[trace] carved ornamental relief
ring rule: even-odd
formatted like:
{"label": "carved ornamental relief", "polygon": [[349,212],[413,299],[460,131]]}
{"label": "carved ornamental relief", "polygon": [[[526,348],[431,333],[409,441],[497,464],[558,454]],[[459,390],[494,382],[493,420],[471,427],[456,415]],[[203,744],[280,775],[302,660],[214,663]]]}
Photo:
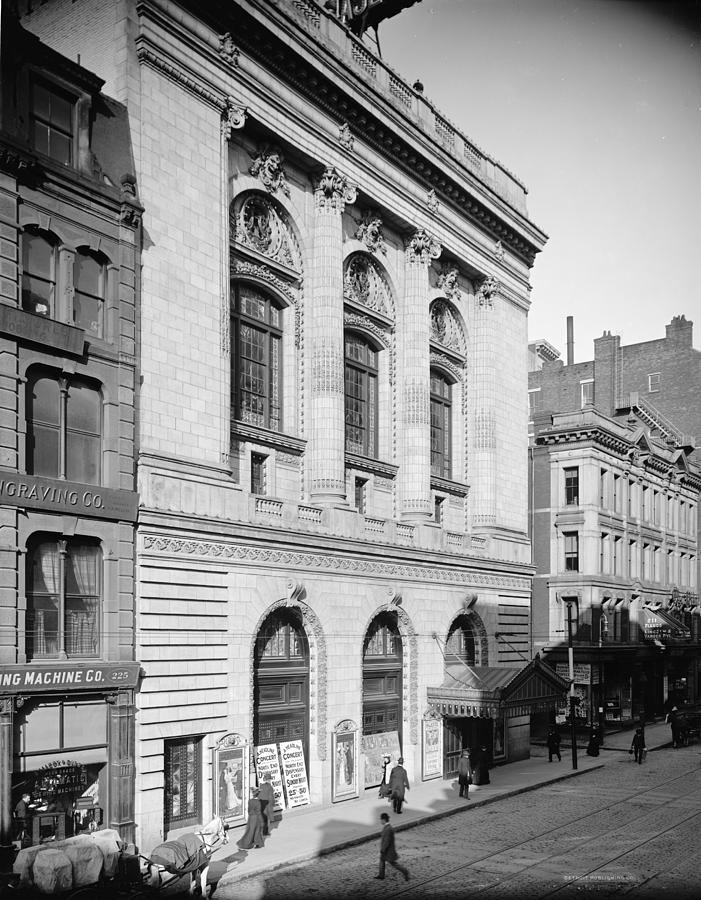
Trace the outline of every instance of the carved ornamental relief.
{"label": "carved ornamental relief", "polygon": [[357,195],[357,189],[334,167],[327,167],[314,186],[315,205],[317,210],[323,212],[343,212],[345,205],[354,203]]}
{"label": "carved ornamental relief", "polygon": [[381,272],[369,257],[361,253],[356,253],[349,257],[345,265],[344,278],[344,297],[349,300],[389,317],[392,313],[392,299],[390,289]]}
{"label": "carved ornamental relief", "polygon": [[242,202],[236,214],[230,218],[230,238],[273,260],[298,271],[301,271],[301,256],[296,242],[288,224],[280,213],[273,201],[261,194],[251,194]]}
{"label": "carved ornamental relief", "polygon": [[278,148],[265,146],[257,154],[249,168],[249,174],[260,179],[265,188],[271,193],[280,191],[288,197],[290,193],[283,167],[284,158]]}
{"label": "carved ornamental relief", "polygon": [[462,356],[466,356],[466,345],[463,331],[453,311],[445,301],[438,299],[431,304],[430,311],[430,338],[447,349],[458,353]]}

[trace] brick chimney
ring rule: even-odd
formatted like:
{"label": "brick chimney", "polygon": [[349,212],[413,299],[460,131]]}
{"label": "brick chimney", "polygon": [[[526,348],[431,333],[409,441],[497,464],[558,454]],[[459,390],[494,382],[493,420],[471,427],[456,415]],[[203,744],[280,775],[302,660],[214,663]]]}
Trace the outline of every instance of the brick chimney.
{"label": "brick chimney", "polygon": [[605,415],[613,415],[618,404],[620,388],[620,335],[612,335],[610,331],[605,331],[602,336],[594,340],[594,366],[595,384],[594,403],[596,408]]}
{"label": "brick chimney", "polygon": [[693,341],[693,322],[688,320],[682,315],[673,317],[670,323],[666,327],[666,339],[682,346],[692,347]]}

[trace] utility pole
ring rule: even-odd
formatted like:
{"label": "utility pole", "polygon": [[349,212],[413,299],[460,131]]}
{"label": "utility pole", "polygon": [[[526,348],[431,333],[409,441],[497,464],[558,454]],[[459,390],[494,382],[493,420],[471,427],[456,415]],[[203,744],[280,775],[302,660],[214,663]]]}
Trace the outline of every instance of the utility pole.
{"label": "utility pole", "polygon": [[603,676],[603,665],[602,650],[604,637],[608,632],[608,623],[605,614],[602,612],[599,622],[598,683],[598,696],[599,700],[598,709],[598,724],[600,745],[603,746],[604,742],[605,710],[605,696]]}
{"label": "utility pole", "polygon": [[577,602],[575,598],[563,598],[567,606],[568,655],[569,661],[570,693],[570,711],[571,733],[572,755],[572,766],[575,771],[578,767],[577,758],[577,745],[575,716],[576,698],[574,686],[574,669],[573,646],[572,621],[572,605]]}

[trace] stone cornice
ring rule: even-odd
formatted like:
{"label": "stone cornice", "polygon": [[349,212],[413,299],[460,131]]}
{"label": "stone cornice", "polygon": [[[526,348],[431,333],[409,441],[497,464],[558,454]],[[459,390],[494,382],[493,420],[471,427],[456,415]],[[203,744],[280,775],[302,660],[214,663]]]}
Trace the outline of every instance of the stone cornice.
{"label": "stone cornice", "polygon": [[[499,240],[517,257],[531,267],[546,236],[517,209],[509,205],[512,216],[524,222],[523,229],[534,237],[527,237],[509,223],[506,208],[508,202],[467,168],[462,176],[450,172],[458,163],[440,146],[429,146],[428,137],[412,122],[412,131],[426,147],[417,148],[400,134],[405,128],[388,125],[371,112],[372,105],[356,99],[314,65],[313,58],[320,50],[317,42],[315,55],[310,44],[308,59],[295,49],[294,42],[277,34],[239,4],[233,4],[229,12],[217,11],[205,17],[211,26],[220,32],[235,35],[237,49],[266,70],[276,73],[281,79],[290,84],[310,103],[328,112],[341,125],[347,122],[353,133],[416,180],[424,181],[447,204],[451,205],[476,226]],[[478,190],[470,190],[472,178],[489,198],[505,208],[503,215],[475,196]],[[388,115],[397,114],[386,104]],[[192,3],[196,15],[205,18]],[[331,46],[323,48],[328,52],[333,51]]]}
{"label": "stone cornice", "polygon": [[437,567],[433,565],[411,565],[399,562],[393,563],[361,556],[346,556],[336,553],[321,553],[309,552],[298,549],[286,549],[220,541],[208,541],[141,533],[139,547],[141,553],[167,556],[212,559],[222,562],[263,566],[270,571],[277,570],[287,571],[291,568],[342,573],[360,573],[364,576],[382,578],[404,578],[414,583],[418,580],[466,586],[481,586],[492,589],[505,589],[529,592],[532,579],[514,575],[496,574],[475,570],[458,570],[455,566]]}

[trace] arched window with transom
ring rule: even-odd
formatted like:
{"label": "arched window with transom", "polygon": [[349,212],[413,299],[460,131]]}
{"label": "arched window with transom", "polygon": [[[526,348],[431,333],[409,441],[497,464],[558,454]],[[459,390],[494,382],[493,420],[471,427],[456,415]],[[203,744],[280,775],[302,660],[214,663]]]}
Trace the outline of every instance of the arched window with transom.
{"label": "arched window with transom", "polygon": [[458,660],[472,666],[479,664],[479,643],[473,627],[468,616],[459,616],[451,626],[446,644],[446,666]]}
{"label": "arched window with transom", "polygon": [[235,419],[248,424],[278,431],[282,429],[282,308],[270,295],[256,287],[245,283],[235,283],[233,287],[232,329],[233,341],[232,403]]}
{"label": "arched window with transom", "polygon": [[277,610],[266,618],[260,629],[256,640],[254,656],[254,742],[255,746],[298,740],[302,742],[308,763],[309,698],[309,646],[300,615],[296,609]]}
{"label": "arched window with transom", "polygon": [[361,332],[345,331],[345,447],[348,452],[371,458],[378,457],[378,350]]}
{"label": "arched window with transom", "polygon": [[402,644],[395,612],[383,612],[374,618],[366,633],[363,645],[363,734],[368,735],[392,732],[397,732],[401,746],[402,734]]}

